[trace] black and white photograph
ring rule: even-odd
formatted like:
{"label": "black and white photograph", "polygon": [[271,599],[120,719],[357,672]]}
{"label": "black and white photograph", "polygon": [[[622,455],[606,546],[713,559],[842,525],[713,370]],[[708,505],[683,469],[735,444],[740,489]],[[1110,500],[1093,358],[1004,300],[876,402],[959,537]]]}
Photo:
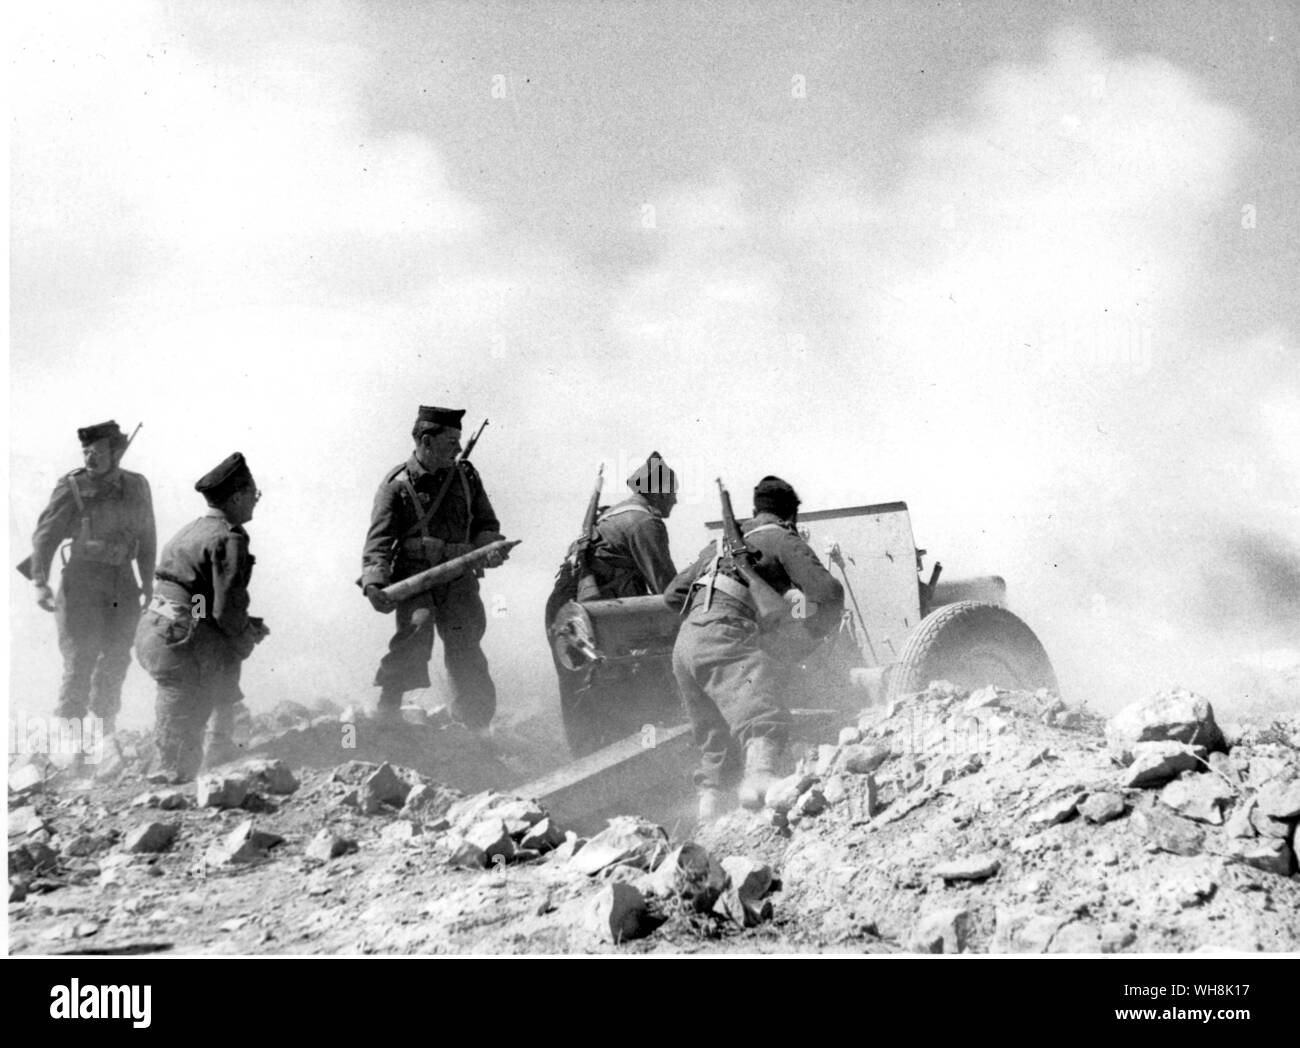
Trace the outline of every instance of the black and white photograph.
{"label": "black and white photograph", "polygon": [[[1059,959],[1295,957],[1300,947],[1300,8],[1289,0],[751,0],[55,0],[9,7],[8,954],[12,957],[177,960],[177,979],[198,958],[551,958],[862,958],[891,967],[936,954],[925,978],[970,980],[1005,958]],[[1110,1027],[1154,1018],[1237,1029],[1270,1002],[1183,971],[1107,990]],[[112,997],[120,970],[89,967],[36,1003],[41,1016],[148,1022],[149,998]]]}

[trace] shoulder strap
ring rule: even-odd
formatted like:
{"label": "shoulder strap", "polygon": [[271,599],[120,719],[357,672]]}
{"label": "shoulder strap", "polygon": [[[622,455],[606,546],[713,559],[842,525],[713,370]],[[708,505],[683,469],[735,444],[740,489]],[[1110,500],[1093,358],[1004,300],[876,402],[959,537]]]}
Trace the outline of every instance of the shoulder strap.
{"label": "shoulder strap", "polygon": [[466,507],[466,523],[465,542],[469,544],[471,540],[473,521],[472,496],[467,471],[461,468],[459,463],[453,467],[460,479]]}
{"label": "shoulder strap", "polygon": [[608,510],[599,517],[599,521],[607,520],[626,513],[633,512],[649,515],[653,515],[648,508],[635,503],[628,503]]}
{"label": "shoulder strap", "polygon": [[783,525],[775,523],[767,523],[754,528],[744,533],[744,537],[748,537],[759,532],[770,530],[787,530]]}
{"label": "shoulder strap", "polygon": [[[416,523],[405,534],[409,536],[419,531],[423,537],[428,537],[428,525],[440,507],[449,489],[454,476],[459,475],[466,489],[467,503],[468,501],[468,483],[461,470],[459,462],[452,468],[435,497],[425,512],[421,514]],[[417,511],[420,504],[413,485],[404,469],[399,478],[406,488]]]}
{"label": "shoulder strap", "polygon": [[78,510],[78,514],[85,515],[86,509],[82,494],[76,482],[75,473],[68,473],[65,478],[67,482]]}

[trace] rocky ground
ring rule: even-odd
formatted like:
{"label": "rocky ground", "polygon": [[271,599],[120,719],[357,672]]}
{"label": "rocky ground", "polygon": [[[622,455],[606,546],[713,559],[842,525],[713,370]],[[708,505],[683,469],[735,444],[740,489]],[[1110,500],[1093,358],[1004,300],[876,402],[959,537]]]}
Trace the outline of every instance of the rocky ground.
{"label": "rocky ground", "polygon": [[762,815],[737,810],[686,840],[681,822],[665,829],[629,813],[587,840],[553,822],[541,805],[508,789],[555,766],[558,747],[546,727],[523,721],[485,742],[449,723],[439,711],[410,710],[408,724],[380,728],[353,711],[285,705],[246,726],[246,757],[178,789],[148,784],[153,757],[147,737],[118,733],[89,779],[76,779],[35,755],[16,759],[9,771],[10,952],[20,954],[176,952],[188,954],[329,953],[1101,952],[1288,951],[1300,949],[1300,875],[1296,871],[1296,827],[1300,819],[1300,718],[1220,727],[1206,701],[1183,690],[1157,694],[1105,722],[1046,693],[964,692],[941,683],[887,707],[871,707],[805,756],[770,793]]}

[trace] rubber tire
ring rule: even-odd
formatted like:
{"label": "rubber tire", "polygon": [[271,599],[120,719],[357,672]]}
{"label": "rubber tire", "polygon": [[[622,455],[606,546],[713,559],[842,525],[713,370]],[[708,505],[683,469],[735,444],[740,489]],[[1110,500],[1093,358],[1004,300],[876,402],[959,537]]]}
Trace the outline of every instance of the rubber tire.
{"label": "rubber tire", "polygon": [[909,637],[897,663],[889,669],[888,700],[923,690],[934,680],[945,680],[972,691],[990,684],[1011,690],[1057,689],[1057,680],[1046,651],[1029,626],[1003,606],[983,602],[963,601],[941,607],[923,619]]}

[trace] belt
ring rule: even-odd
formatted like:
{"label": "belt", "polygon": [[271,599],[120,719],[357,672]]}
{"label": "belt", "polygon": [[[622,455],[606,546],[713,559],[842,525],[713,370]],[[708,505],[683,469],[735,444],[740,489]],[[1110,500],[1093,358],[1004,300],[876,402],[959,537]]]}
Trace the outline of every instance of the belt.
{"label": "belt", "polygon": [[[743,605],[746,610],[752,612],[756,609],[749,587],[720,572],[714,576],[712,583],[714,592],[724,594]],[[702,607],[705,600],[707,600],[708,580],[707,576],[697,580],[693,585],[694,597],[690,608]]]}
{"label": "belt", "polygon": [[174,601],[159,595],[154,595],[151,600],[148,609],[162,617],[172,621],[188,620],[191,616],[190,605],[182,602]]}

